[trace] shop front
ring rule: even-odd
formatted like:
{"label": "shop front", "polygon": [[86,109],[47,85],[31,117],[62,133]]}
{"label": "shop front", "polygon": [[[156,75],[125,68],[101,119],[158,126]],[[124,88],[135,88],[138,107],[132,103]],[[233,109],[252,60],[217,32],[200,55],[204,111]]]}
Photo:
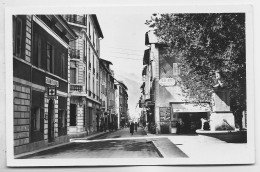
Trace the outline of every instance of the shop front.
{"label": "shop front", "polygon": [[170,103],[171,105],[170,125],[170,131],[171,133],[184,134],[190,134],[195,133],[196,130],[201,128],[201,118],[208,119],[210,112],[210,107],[208,103],[194,104],[196,103],[185,103],[179,102],[181,103]]}

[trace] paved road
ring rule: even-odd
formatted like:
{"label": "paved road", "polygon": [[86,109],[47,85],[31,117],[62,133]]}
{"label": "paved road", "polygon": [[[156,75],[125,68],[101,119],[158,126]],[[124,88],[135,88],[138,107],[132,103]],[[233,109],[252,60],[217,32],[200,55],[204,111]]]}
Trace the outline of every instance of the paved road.
{"label": "paved road", "polygon": [[47,150],[39,152],[35,154],[24,157],[22,158],[33,159],[44,159],[67,158],[160,158],[164,157],[179,158],[188,157],[182,151],[167,138],[161,138],[151,137],[147,136],[145,131],[141,128],[138,128],[137,132],[132,135],[129,130],[129,128],[124,128],[119,130],[103,134],[102,136],[98,136],[91,139],[83,138],[79,138],[74,140],[75,142],[70,143],[70,144]]}
{"label": "paved road", "polygon": [[140,127],[137,130],[137,132],[135,131],[132,136],[129,129],[130,128],[124,128],[119,130],[113,131],[109,133],[104,134],[104,135],[92,138],[91,140],[98,139],[104,139],[121,138],[128,138],[139,137],[143,137],[147,136],[145,131]]}

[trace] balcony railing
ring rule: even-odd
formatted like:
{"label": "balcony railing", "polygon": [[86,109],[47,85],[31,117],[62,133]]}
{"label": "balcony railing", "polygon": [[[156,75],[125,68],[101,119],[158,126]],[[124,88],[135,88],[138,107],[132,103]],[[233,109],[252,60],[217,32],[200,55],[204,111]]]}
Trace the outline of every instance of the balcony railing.
{"label": "balcony railing", "polygon": [[70,22],[82,25],[86,25],[85,21],[85,17],[84,16],[74,15],[67,15],[66,18],[67,21]]}
{"label": "balcony railing", "polygon": [[82,92],[83,90],[83,85],[75,84],[71,84],[70,87],[70,91],[73,92],[73,91]]}
{"label": "balcony railing", "polygon": [[70,53],[70,58],[73,59],[80,59],[80,50],[75,49],[71,49],[69,53]]}

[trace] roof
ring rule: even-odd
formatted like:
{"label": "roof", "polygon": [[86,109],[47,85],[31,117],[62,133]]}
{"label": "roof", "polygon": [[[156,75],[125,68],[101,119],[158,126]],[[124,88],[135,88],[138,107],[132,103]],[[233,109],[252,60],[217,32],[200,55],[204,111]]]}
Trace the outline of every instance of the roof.
{"label": "roof", "polygon": [[110,61],[100,58],[100,60],[106,63],[113,65],[114,64]]}
{"label": "roof", "polygon": [[118,85],[120,85],[126,89],[127,90],[128,90],[127,86],[122,82],[124,81],[120,81],[116,79],[115,79],[118,83]]}
{"label": "roof", "polygon": [[99,37],[104,38],[103,34],[101,29],[96,15],[94,14],[89,15],[91,16],[97,29],[99,36]]}
{"label": "roof", "polygon": [[66,34],[68,35],[70,41],[77,39],[78,36],[77,35],[74,31],[69,25],[65,19],[60,15],[54,15],[54,17],[61,25],[62,23],[62,27],[70,34]]}

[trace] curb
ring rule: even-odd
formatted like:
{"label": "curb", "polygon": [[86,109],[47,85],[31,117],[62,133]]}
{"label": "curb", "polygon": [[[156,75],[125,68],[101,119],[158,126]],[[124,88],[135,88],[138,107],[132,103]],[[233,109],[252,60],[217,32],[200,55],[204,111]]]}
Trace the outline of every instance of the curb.
{"label": "curb", "polygon": [[[30,156],[34,154],[36,154],[40,152],[55,148],[67,145],[72,143],[74,143],[69,141],[72,139],[76,139],[74,138],[70,138],[68,142],[58,144],[51,146],[46,147],[44,148],[29,152],[24,153],[17,155],[14,156],[14,159],[22,159]],[[87,136],[86,138],[85,136],[84,139],[90,140],[88,139],[93,139],[93,138],[101,136],[106,134],[110,132],[101,132],[103,133],[99,133]],[[83,139],[83,138],[79,138],[82,139]]]}
{"label": "curb", "polygon": [[150,141],[154,147],[155,147],[156,151],[160,157],[160,158],[164,158],[163,154],[161,152],[158,148],[154,141]]}

